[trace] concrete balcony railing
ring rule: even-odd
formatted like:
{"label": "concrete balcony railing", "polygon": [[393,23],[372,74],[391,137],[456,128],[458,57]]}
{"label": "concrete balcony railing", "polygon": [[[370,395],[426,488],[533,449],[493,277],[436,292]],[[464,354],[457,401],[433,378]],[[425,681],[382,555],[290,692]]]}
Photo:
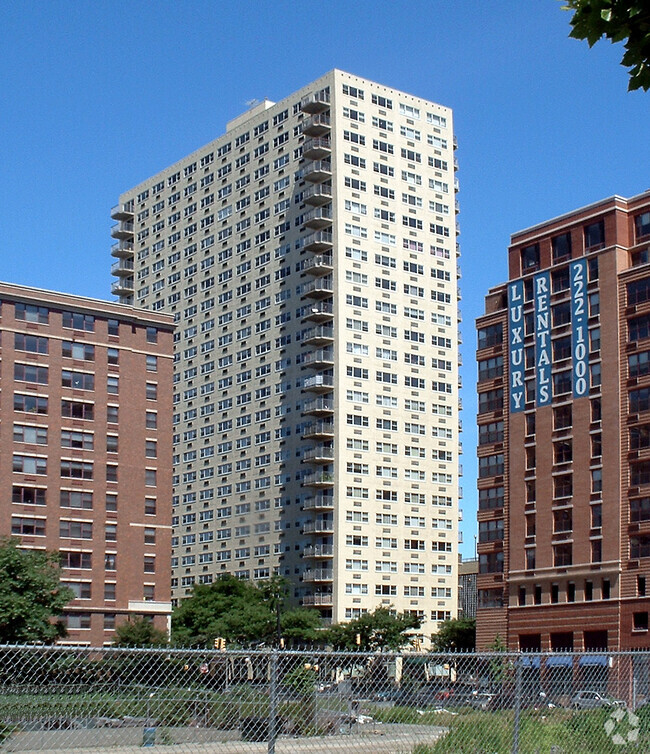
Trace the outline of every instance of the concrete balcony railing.
{"label": "concrete balcony railing", "polygon": [[306,499],[303,503],[303,510],[332,510],[334,507],[334,498],[330,495],[319,494]]}
{"label": "concrete balcony railing", "polygon": [[303,438],[334,437],[334,422],[313,422],[303,429]]}
{"label": "concrete balcony railing", "polygon": [[331,142],[329,137],[315,137],[307,139],[303,142],[303,156],[308,159],[322,159],[328,157],[331,153]]}
{"label": "concrete balcony railing", "polygon": [[316,520],[318,521],[314,521],[306,522],[303,526],[303,533],[308,534],[333,534],[334,530],[334,525],[333,521]]}
{"label": "concrete balcony railing", "polygon": [[302,123],[302,133],[307,136],[322,136],[330,133],[331,127],[331,123],[329,114],[323,113],[317,113],[304,119]]}
{"label": "concrete balcony railing", "polygon": [[314,298],[318,299],[327,297],[333,295],[333,284],[331,280],[324,280],[319,278],[310,283],[303,285],[302,290],[302,295],[306,297]]}
{"label": "concrete balcony railing", "polygon": [[333,569],[309,569],[304,571],[302,577],[304,582],[329,582],[333,581]]}
{"label": "concrete balcony railing", "polygon": [[312,275],[319,276],[332,272],[333,268],[333,258],[331,254],[319,254],[305,261],[302,268],[304,272]]}
{"label": "concrete balcony railing", "polygon": [[317,544],[315,545],[310,545],[304,548],[303,553],[303,558],[329,558],[334,556],[334,546],[329,544]]}
{"label": "concrete balcony railing", "polygon": [[332,178],[332,165],[330,161],[322,160],[315,160],[308,163],[302,168],[302,177],[303,179],[312,183],[321,183]]}
{"label": "concrete balcony railing", "polygon": [[113,238],[129,240],[133,240],[134,232],[134,223],[122,221],[111,227],[111,234]]}
{"label": "concrete balcony railing", "polygon": [[303,606],[311,606],[316,607],[333,606],[333,594],[316,594],[314,595],[307,595],[303,597]]}
{"label": "concrete balcony railing", "polygon": [[326,398],[317,398],[304,403],[302,411],[304,415],[326,415],[334,413],[334,401]]}
{"label": "concrete balcony railing", "polygon": [[302,112],[311,113],[319,113],[328,109],[330,105],[330,97],[329,92],[321,91],[319,92],[312,92],[301,99],[300,106]]}
{"label": "concrete balcony railing", "polygon": [[332,392],[334,385],[334,378],[330,375],[322,375],[318,374],[307,378],[303,381],[303,389],[318,393]]}
{"label": "concrete balcony railing", "polygon": [[331,472],[317,472],[304,476],[301,483],[305,486],[322,487],[320,488],[333,487],[335,482],[334,474]]}
{"label": "concrete balcony railing", "polygon": [[314,206],[320,206],[332,201],[332,189],[331,185],[318,184],[311,186],[304,191],[303,196],[303,201],[307,204]]}
{"label": "concrete balcony railing", "polygon": [[132,275],[134,268],[134,263],[133,259],[121,259],[118,261],[113,263],[111,267],[111,274],[115,276],[125,276]]}
{"label": "concrete balcony railing", "polygon": [[111,255],[115,257],[126,258],[133,258],[134,252],[134,245],[132,241],[125,240],[121,240],[112,244],[111,249]]}
{"label": "concrete balcony railing", "polygon": [[334,340],[334,330],[332,326],[317,326],[308,329],[302,333],[302,344],[321,345],[328,344]]}
{"label": "concrete balcony railing", "polygon": [[320,322],[331,321],[334,315],[332,302],[328,301],[320,301],[322,302],[312,304],[303,315],[303,319],[313,321]]}

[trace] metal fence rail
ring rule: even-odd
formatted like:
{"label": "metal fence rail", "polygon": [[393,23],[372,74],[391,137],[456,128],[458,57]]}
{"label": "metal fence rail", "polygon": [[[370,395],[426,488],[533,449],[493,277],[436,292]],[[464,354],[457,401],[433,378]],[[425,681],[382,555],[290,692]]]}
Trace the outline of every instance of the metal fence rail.
{"label": "metal fence rail", "polygon": [[650,751],[650,653],[526,654],[342,653],[322,650],[191,650],[0,646],[0,751],[21,751],[134,752],[145,746],[167,751],[267,754],[355,752],[402,754],[589,754]]}

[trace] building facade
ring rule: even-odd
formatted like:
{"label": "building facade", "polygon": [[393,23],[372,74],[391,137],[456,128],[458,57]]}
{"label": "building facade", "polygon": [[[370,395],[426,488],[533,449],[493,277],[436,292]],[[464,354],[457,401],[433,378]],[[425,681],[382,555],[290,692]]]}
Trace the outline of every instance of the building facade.
{"label": "building facade", "polygon": [[21,547],[61,552],[63,581],[76,595],[62,616],[68,628],[67,642],[95,646],[110,643],[116,625],[131,615],[152,615],[157,626],[165,630],[171,610],[169,582],[171,527],[171,405],[173,321],[168,315],[143,311],[113,303],[2,283],[0,287],[0,474],[0,535],[20,537]]}
{"label": "building facade", "polygon": [[293,600],[321,611],[326,621],[352,619],[380,605],[415,611],[426,619],[425,632],[456,613],[458,514],[458,444],[457,265],[454,136],[450,109],[339,71],[333,71],[278,103],[264,101],[228,124],[224,135],[122,195],[114,214],[115,291],[122,301],[173,314],[178,325],[175,348],[173,597],[177,600],[189,594],[194,583],[208,583],[223,572],[258,581],[279,573],[293,581]]}
{"label": "building facade", "polygon": [[470,559],[459,559],[458,570],[459,580],[458,591],[458,618],[475,618],[477,605],[477,585],[478,561],[475,557]]}
{"label": "building facade", "polygon": [[615,196],[512,235],[509,251],[509,282],[492,289],[486,297],[485,315],[478,319],[479,503],[478,648],[486,648],[499,635],[510,647],[530,650],[648,648],[648,599],[645,586],[650,572],[650,305],[650,191],[630,199]]}

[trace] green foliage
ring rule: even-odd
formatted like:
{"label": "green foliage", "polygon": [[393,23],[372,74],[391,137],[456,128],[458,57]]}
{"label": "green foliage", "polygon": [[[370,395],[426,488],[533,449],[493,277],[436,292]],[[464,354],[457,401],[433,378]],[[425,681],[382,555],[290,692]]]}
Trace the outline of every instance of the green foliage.
{"label": "green foliage", "polygon": [[276,577],[259,585],[225,574],[210,585],[195,585],[192,597],[182,601],[174,611],[172,618],[172,640],[178,646],[212,646],[215,638],[222,637],[231,643],[244,644],[274,641],[277,630],[277,616],[279,610],[282,635],[291,643],[311,643],[317,639],[321,621],[317,611],[296,608],[281,612],[288,585],[284,579]]}
{"label": "green foliage", "polygon": [[295,608],[285,611],[281,616],[281,632],[288,644],[313,644],[323,640],[322,623],[322,619],[319,611],[310,609],[300,608]]}
{"label": "green foliage", "polygon": [[[389,609],[381,607],[370,613],[366,613],[359,618],[348,623],[334,625],[326,632],[327,640],[336,649],[348,650],[357,649],[365,651],[374,651],[380,649],[398,649],[409,643],[410,637],[407,632],[417,630],[421,625],[421,619],[408,613],[394,615]],[[361,641],[357,645],[357,635]]]}
{"label": "green foliage", "polygon": [[310,696],[314,693],[316,677],[316,673],[312,667],[307,668],[303,665],[297,665],[283,677],[282,684],[293,691],[297,694],[304,697]]}
{"label": "green foliage", "polygon": [[650,7],[647,0],[567,0],[564,9],[574,12],[571,21],[572,30],[570,36],[577,39],[586,40],[592,46],[604,36],[614,43],[625,41],[625,53],[621,61],[622,66],[630,68],[628,90],[635,90],[641,88],[647,91],[650,87]]}
{"label": "green foliage", "polygon": [[447,620],[441,624],[437,633],[433,638],[433,650],[438,651],[474,651],[476,638],[476,620],[473,618],[459,618],[461,619]]}
{"label": "green foliage", "polygon": [[166,632],[156,629],[151,621],[141,616],[132,618],[120,624],[116,629],[113,644],[119,647],[138,647],[165,646],[167,643],[167,636]]}
{"label": "green foliage", "polygon": [[52,621],[53,617],[61,614],[66,604],[74,598],[73,592],[60,584],[59,554],[52,552],[19,549],[16,540],[5,538],[0,540],[0,643],[28,643],[35,642],[52,643],[67,633],[62,621]]}

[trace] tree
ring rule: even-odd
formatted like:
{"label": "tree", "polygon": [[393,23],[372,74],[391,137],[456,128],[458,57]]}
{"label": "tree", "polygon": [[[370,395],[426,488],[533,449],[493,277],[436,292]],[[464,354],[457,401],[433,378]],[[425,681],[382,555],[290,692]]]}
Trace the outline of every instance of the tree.
{"label": "tree", "polygon": [[333,625],[327,632],[327,640],[337,649],[359,649],[365,651],[374,651],[380,649],[398,649],[410,642],[411,638],[407,632],[419,629],[422,622],[420,618],[409,613],[394,614],[387,608],[380,607],[371,613],[365,613],[359,618],[348,623]]}
{"label": "tree", "polygon": [[305,608],[293,608],[282,613],[281,618],[281,634],[288,644],[315,644],[324,640],[325,634],[322,629],[322,619],[319,611]]}
{"label": "tree", "polygon": [[433,649],[440,652],[451,651],[472,651],[475,649],[476,637],[476,620],[473,618],[459,618],[461,619],[447,620],[440,625],[438,632],[433,637]]}
{"label": "tree", "polygon": [[622,65],[630,68],[628,90],[650,89],[650,8],[646,0],[567,0],[564,9],[574,12],[571,21],[572,30],[570,36],[577,39],[587,40],[591,47],[604,36],[615,43],[625,40],[625,53],[621,61]]}
{"label": "tree", "polygon": [[172,617],[172,636],[174,643],[184,646],[212,646],[215,638],[220,637],[232,642],[241,643],[248,643],[255,640],[265,641],[273,634],[276,621],[275,616],[262,591],[253,584],[229,574],[224,574],[211,584],[195,584],[192,596],[182,602],[174,611]]}
{"label": "tree", "polygon": [[20,643],[43,642],[49,644],[66,635],[65,626],[61,620],[53,620],[54,616],[59,616],[68,602],[74,598],[74,592],[60,583],[60,558],[59,553],[20,549],[16,540],[4,537],[0,542],[0,643]]}
{"label": "tree", "polygon": [[113,644],[119,647],[143,647],[148,646],[158,647],[167,645],[167,633],[154,627],[152,621],[142,616],[136,616],[120,624],[116,629]]}

